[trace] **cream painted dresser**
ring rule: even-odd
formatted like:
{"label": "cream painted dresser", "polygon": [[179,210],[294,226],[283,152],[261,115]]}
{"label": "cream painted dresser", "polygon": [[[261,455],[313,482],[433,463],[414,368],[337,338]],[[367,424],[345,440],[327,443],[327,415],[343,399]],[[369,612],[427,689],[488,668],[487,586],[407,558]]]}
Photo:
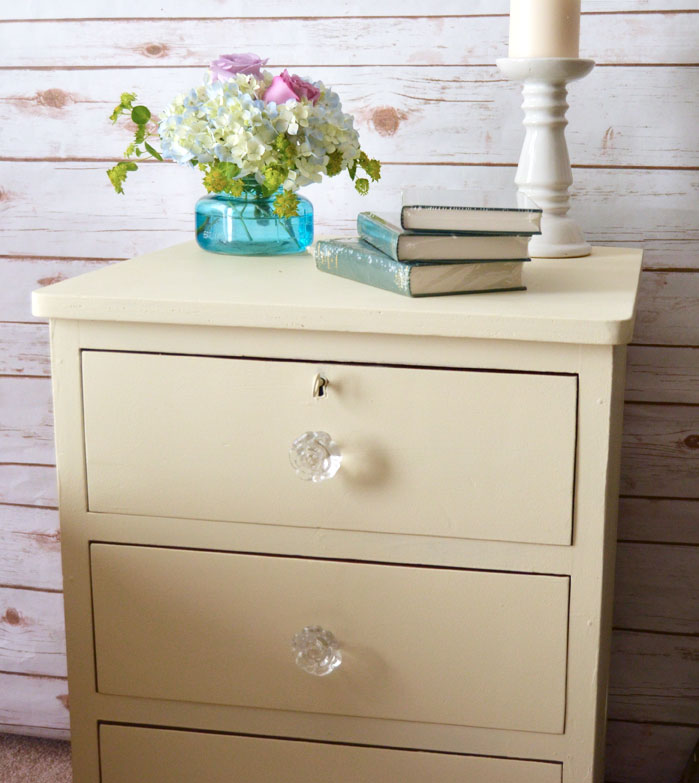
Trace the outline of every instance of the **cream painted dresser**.
{"label": "cream painted dresser", "polygon": [[[35,291],[34,313],[51,321],[52,352],[75,783],[295,783],[330,780],[345,783],[601,783],[625,351],[632,332],[641,251],[597,247],[588,259],[534,260],[527,270],[528,292],[413,300],[316,272],[311,257],[237,258],[206,254],[190,242]],[[300,479],[289,460],[290,445],[305,432],[327,432],[343,457],[336,476],[319,482]],[[335,669],[322,677],[300,668],[332,634],[340,647],[324,650]],[[315,646],[292,654],[291,638],[308,626]]]}

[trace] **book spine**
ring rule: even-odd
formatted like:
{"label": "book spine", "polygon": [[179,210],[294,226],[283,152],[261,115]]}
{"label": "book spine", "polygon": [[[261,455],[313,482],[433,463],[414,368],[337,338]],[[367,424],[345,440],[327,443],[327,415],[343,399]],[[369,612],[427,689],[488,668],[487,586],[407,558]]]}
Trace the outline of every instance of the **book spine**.
{"label": "book spine", "polygon": [[400,232],[393,229],[385,223],[369,213],[359,213],[357,220],[357,228],[359,236],[374,247],[397,261],[399,261],[398,244]]}
{"label": "book spine", "polygon": [[314,252],[316,265],[319,270],[407,296],[411,296],[410,276],[411,268],[369,247],[365,250],[336,243],[331,240],[321,240],[316,243]]}

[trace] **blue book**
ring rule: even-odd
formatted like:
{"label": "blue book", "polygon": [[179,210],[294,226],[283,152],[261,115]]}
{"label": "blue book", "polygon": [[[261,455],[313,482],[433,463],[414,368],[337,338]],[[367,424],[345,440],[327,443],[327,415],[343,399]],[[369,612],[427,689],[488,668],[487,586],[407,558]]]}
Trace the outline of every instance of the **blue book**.
{"label": "blue book", "polygon": [[422,233],[406,230],[400,227],[399,219],[370,212],[360,212],[357,219],[357,231],[361,238],[397,261],[480,261],[503,260],[526,260],[528,256],[528,244],[531,234],[513,235],[448,233]]}
{"label": "blue book", "polygon": [[411,262],[397,261],[360,239],[317,240],[314,249],[316,265],[319,270],[407,296],[416,297],[466,293],[525,290],[522,280],[523,261],[488,261],[484,262],[454,261],[441,263],[417,261]]}
{"label": "blue book", "polygon": [[414,231],[504,234],[540,234],[541,209],[522,193],[507,190],[483,191],[450,190],[442,188],[413,188],[403,191],[400,221],[402,228]]}

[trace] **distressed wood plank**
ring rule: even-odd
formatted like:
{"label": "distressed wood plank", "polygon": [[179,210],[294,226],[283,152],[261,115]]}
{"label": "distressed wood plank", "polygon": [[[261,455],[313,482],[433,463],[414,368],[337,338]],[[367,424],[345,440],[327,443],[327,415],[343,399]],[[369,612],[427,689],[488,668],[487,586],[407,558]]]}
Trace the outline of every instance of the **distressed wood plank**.
{"label": "distressed wood plank", "polygon": [[617,550],[614,625],[617,630],[652,631],[685,634],[699,634],[699,547],[662,544],[620,543]]}
{"label": "distressed wood plank", "polygon": [[638,298],[636,321],[633,338],[633,342],[645,344],[683,345],[699,345],[699,272],[693,271],[663,272],[654,272],[644,271],[641,276]]}
{"label": "distressed wood plank", "polygon": [[38,321],[31,313],[31,292],[36,289],[62,280],[98,269],[110,261],[103,259],[87,259],[19,257],[0,256],[0,321],[11,322],[23,322]]}
{"label": "distressed wood plank", "polygon": [[637,346],[631,345],[628,350],[625,400],[640,402],[648,401],[672,403],[699,403],[699,348]]}
{"label": "distressed wood plank", "polygon": [[697,739],[699,731],[696,727],[655,725],[651,723],[634,723],[618,721],[609,721],[607,726],[606,779],[609,783],[677,783]]}
{"label": "distressed wood plank", "polygon": [[699,407],[683,405],[657,405],[638,403],[627,403],[624,409],[624,426],[622,440],[621,481],[621,494],[651,497],[699,498]]}
{"label": "distressed wood plank", "polygon": [[57,510],[4,505],[0,505],[0,585],[38,589],[62,590],[59,519]]}
{"label": "distressed wood plank", "polygon": [[0,725],[4,731],[14,727],[30,726],[65,731],[69,730],[68,689],[66,680],[62,678],[4,673],[0,673],[0,692],[3,696],[0,700]]}
{"label": "distressed wood plank", "polygon": [[54,464],[55,454],[53,443],[53,426],[51,384],[48,378],[7,377],[0,377],[0,452],[4,461],[17,463],[40,464]]}
{"label": "distressed wood plank", "polygon": [[0,504],[10,504],[54,508],[58,506],[57,491],[56,467],[43,465],[0,464]]}
{"label": "distressed wood plank", "polygon": [[672,500],[623,497],[619,500],[619,515],[618,536],[619,540],[632,541],[699,544],[699,500]]}
{"label": "distressed wood plank", "polygon": [[[522,145],[521,88],[503,78],[495,67],[376,67],[306,69],[305,75],[322,80],[340,93],[345,111],[354,115],[364,148],[385,162],[517,163]],[[6,158],[96,158],[120,156],[130,137],[125,118],[116,125],[106,120],[119,96],[127,87],[156,112],[188,87],[201,82],[206,69],[139,69],[126,73],[122,70],[9,71],[0,90],[0,123],[5,129],[2,156]],[[621,67],[596,70],[574,87],[568,118],[567,139],[571,160],[578,165],[699,166],[696,129],[699,124],[699,69]],[[25,124],[33,123],[32,144],[28,149]],[[415,138],[431,139],[429,144],[415,144]],[[607,96],[600,104],[600,92]],[[66,124],[73,132],[65,134]]]}
{"label": "distressed wood plank", "polygon": [[695,636],[683,636],[615,631],[612,640],[612,647],[608,714],[610,718],[619,720],[646,721],[699,724],[699,679],[696,674],[699,661],[699,639]]}
{"label": "distressed wood plank", "polygon": [[[127,196],[115,195],[105,173],[108,162],[30,162],[0,161],[0,202],[4,223],[4,255],[125,258],[192,239],[194,201],[202,195],[199,172],[172,164],[144,164],[127,185]],[[590,240],[602,245],[606,239],[638,241],[641,237],[697,239],[699,234],[694,212],[688,207],[699,184],[699,172],[683,171],[576,169],[576,208]],[[471,189],[513,189],[514,167],[485,166],[386,165],[381,182],[365,198],[354,192],[349,176],[342,175],[305,189],[316,209],[317,234],[347,234],[356,231],[356,215],[360,210],[397,210],[402,189],[413,186],[434,186]]]}
{"label": "distressed wood plank", "polygon": [[[54,0],[26,0],[22,5],[5,5],[0,12],[0,19],[166,18],[229,18],[234,13],[236,17],[277,18],[280,14],[279,0],[259,0],[253,5],[237,3],[233,5],[216,0],[180,0],[175,4],[164,5],[160,0],[121,0],[117,3],[85,5],[84,0],[63,0],[58,6]],[[330,4],[322,0],[305,0],[301,8],[305,16],[341,17],[352,16],[424,16],[426,8],[423,0],[384,0],[380,5],[373,0],[336,0]],[[462,0],[440,0],[429,5],[432,15],[509,14],[509,0],[470,0],[465,7]],[[634,0],[633,11],[672,11],[697,9],[695,0]],[[627,12],[630,7],[628,0],[582,0],[582,13]]]}
{"label": "distressed wood plank", "polygon": [[0,671],[27,674],[35,674],[66,677],[65,633],[63,617],[63,597],[61,593],[0,587]]}
{"label": "distressed wood plank", "polygon": [[47,325],[41,324],[26,324],[4,323],[0,322],[0,375],[23,375],[50,376],[49,338]]}
{"label": "distressed wood plank", "polygon": [[[272,65],[292,66],[305,65],[453,64],[492,63],[496,57],[506,56],[509,18],[504,14],[499,16],[413,17],[316,17],[263,19],[257,18],[235,18],[236,40],[245,41],[246,51],[274,53]],[[149,62],[164,65],[202,65],[231,48],[231,27],[215,19],[140,19],[137,25],[123,19],[105,20],[2,22],[0,67],[139,66]],[[687,12],[670,12],[663,14],[589,14],[581,26],[580,54],[593,57],[599,64],[633,63],[696,63],[697,15]],[[385,41],[400,41],[400,46],[387,46]]]}

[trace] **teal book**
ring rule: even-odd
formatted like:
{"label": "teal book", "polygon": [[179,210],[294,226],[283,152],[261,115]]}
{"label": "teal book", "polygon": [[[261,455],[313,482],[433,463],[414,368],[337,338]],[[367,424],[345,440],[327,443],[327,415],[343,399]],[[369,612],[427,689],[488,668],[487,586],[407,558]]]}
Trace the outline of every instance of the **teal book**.
{"label": "teal book", "polygon": [[507,190],[477,191],[450,190],[442,188],[414,188],[403,191],[400,221],[402,228],[414,231],[504,234],[540,234],[541,209],[522,193]]}
{"label": "teal book", "polygon": [[406,296],[415,297],[502,291],[526,290],[522,282],[522,271],[525,261],[494,261],[484,262],[454,261],[442,263],[417,261],[407,262],[397,261],[360,239],[350,239],[318,240],[313,248],[317,268],[322,271]]}
{"label": "teal book", "polygon": [[400,225],[398,217],[386,216],[370,212],[360,212],[357,219],[357,232],[362,239],[397,261],[470,261],[515,260],[522,261],[528,259],[528,244],[531,234],[514,235],[449,233],[445,232],[420,233],[403,229]]}

